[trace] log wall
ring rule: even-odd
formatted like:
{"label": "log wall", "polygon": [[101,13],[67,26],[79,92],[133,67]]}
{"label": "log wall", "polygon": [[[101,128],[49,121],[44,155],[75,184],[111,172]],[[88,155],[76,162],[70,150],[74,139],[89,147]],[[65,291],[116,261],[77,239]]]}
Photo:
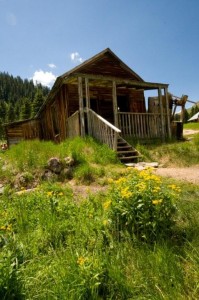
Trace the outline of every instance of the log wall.
{"label": "log wall", "polygon": [[40,139],[41,135],[40,124],[39,120],[32,120],[28,121],[20,122],[13,123],[7,126],[6,127],[6,133],[8,146],[19,143],[20,141],[28,139]]}

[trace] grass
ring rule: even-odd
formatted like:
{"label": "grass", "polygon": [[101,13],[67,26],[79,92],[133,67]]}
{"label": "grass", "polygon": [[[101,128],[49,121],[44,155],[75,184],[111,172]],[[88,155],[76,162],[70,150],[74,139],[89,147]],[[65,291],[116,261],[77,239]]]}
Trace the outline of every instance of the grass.
{"label": "grass", "polygon": [[[118,213],[122,202],[122,216],[129,212],[130,208],[125,203],[129,204],[134,194],[150,202],[154,199],[154,187],[151,183],[160,182],[157,178],[147,176],[143,173],[136,173],[147,185],[145,192],[138,194],[138,189],[129,178],[125,190],[121,189],[121,195],[118,194],[121,183],[129,172],[118,163],[113,152],[89,139],[83,140],[77,139],[58,145],[47,143],[41,143],[37,141],[23,143],[14,147],[1,155],[1,168],[6,166],[6,172],[12,176],[18,172],[27,172],[27,180],[32,180],[31,174],[39,174],[45,165],[50,156],[59,156],[61,159],[68,155],[72,155],[76,162],[73,173],[74,179],[82,184],[103,181],[107,186],[107,191],[94,194],[90,193],[79,202],[75,203],[73,192],[67,180],[54,182],[39,181],[36,188],[28,193],[22,189],[17,195],[15,188],[9,185],[0,197],[0,299],[125,299],[199,299],[199,239],[198,235],[199,227],[199,199],[198,185],[179,183],[170,179],[161,179],[162,186],[172,186],[181,191],[177,198],[172,190],[171,198],[177,209],[173,217],[174,224],[169,235],[146,242],[125,230],[125,223],[122,228],[119,223],[120,217],[112,214],[115,207],[110,201],[116,201]],[[166,150],[168,157],[178,154],[181,143],[171,144],[144,148],[146,155],[160,157]],[[198,145],[197,138],[185,147],[187,156],[192,160],[192,154],[186,148],[195,149]],[[163,189],[158,191],[158,200],[168,197],[167,192]],[[6,180],[5,176],[2,171],[0,180]],[[110,183],[113,179],[116,183],[115,189]],[[182,164],[186,165],[186,161],[182,160]],[[138,206],[136,212],[142,207]]]}
{"label": "grass", "polygon": [[187,123],[183,125],[184,129],[186,129],[199,130],[199,122],[190,123],[192,122],[188,123]]}
{"label": "grass", "polygon": [[144,145],[137,144],[135,147],[141,152],[143,156],[143,160],[154,161],[158,161],[162,165],[166,167],[170,166],[175,167],[191,166],[199,163],[199,134],[195,134],[191,140],[177,141],[179,142],[173,141],[169,143],[160,144],[150,144],[146,146]]}

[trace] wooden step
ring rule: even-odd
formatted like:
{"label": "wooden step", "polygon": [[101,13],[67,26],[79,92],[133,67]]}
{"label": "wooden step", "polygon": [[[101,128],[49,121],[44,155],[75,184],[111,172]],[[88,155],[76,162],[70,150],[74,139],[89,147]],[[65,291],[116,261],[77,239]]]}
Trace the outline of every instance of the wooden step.
{"label": "wooden step", "polygon": [[126,141],[123,138],[119,137],[117,143],[117,152],[118,158],[119,158],[121,162],[128,163],[137,161],[141,156],[139,152],[131,145]]}
{"label": "wooden step", "polygon": [[127,161],[127,160],[131,161],[137,159],[141,157],[140,155],[135,155],[137,156],[130,156],[120,157],[119,159],[122,161]]}
{"label": "wooden step", "polygon": [[129,149],[134,148],[128,145],[123,145],[125,146],[117,146],[117,149]]}
{"label": "wooden step", "polygon": [[137,153],[137,151],[135,150],[120,150],[122,151],[117,151],[118,154],[126,154],[133,153]]}

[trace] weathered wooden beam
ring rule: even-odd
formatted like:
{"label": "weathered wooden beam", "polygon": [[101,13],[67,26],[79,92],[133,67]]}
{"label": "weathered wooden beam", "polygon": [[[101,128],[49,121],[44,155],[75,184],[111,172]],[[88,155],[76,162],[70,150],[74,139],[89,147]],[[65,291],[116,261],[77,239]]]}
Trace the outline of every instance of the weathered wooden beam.
{"label": "weathered wooden beam", "polygon": [[[97,80],[106,81],[110,81],[110,85],[114,80],[116,84],[130,85],[128,86],[130,87],[137,87],[145,89],[155,89],[168,87],[168,84],[160,83],[142,82],[137,81],[128,79],[129,80],[127,80],[123,78],[109,76],[99,75],[88,74],[80,73],[76,73],[74,74],[68,78],[68,80],[70,79],[71,81],[71,77],[75,78],[78,77],[87,78],[91,80]],[[64,82],[67,83],[67,78],[65,78]]]}
{"label": "weathered wooden beam", "polygon": [[86,113],[87,117],[88,133],[90,136],[91,132],[91,127],[90,116],[89,112],[90,106],[90,95],[89,86],[89,82],[88,78],[85,78],[85,84],[86,100]]}
{"label": "weathered wooden beam", "polygon": [[116,83],[114,80],[112,83],[112,91],[113,107],[114,120],[114,124],[117,128],[118,126],[118,112],[117,97],[117,92]]}
{"label": "weathered wooden beam", "polygon": [[83,98],[83,90],[82,77],[78,77],[78,86],[79,102],[79,106],[80,116],[80,120],[81,136],[84,137],[85,135],[85,124],[84,115]]}
{"label": "weathered wooden beam", "polygon": [[158,88],[158,96],[160,109],[161,121],[161,127],[162,137],[162,141],[166,140],[165,139],[165,135],[164,124],[163,109],[162,94],[161,88]]}
{"label": "weathered wooden beam", "polygon": [[171,137],[171,117],[169,107],[169,103],[168,92],[168,88],[164,88],[164,92],[166,101],[166,105],[167,119],[168,136],[170,139]]}

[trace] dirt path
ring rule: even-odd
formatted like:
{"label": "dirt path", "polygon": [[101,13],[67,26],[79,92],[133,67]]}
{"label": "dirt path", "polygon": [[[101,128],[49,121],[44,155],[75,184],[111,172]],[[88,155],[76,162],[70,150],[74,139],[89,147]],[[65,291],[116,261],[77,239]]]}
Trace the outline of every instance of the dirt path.
{"label": "dirt path", "polygon": [[199,133],[199,130],[187,129],[183,129],[183,134],[184,136],[191,135]]}
{"label": "dirt path", "polygon": [[[178,180],[186,181],[195,184],[199,184],[199,165],[194,166],[185,168],[170,167],[166,168],[157,168],[155,171],[157,175],[173,178],[177,179]],[[185,129],[183,131],[183,135],[186,136],[191,136],[197,133],[199,133],[199,130]]]}
{"label": "dirt path", "polygon": [[184,168],[157,168],[155,171],[156,174],[162,176],[178,179],[177,180],[187,181],[194,184],[199,184],[199,165],[196,166]]}

